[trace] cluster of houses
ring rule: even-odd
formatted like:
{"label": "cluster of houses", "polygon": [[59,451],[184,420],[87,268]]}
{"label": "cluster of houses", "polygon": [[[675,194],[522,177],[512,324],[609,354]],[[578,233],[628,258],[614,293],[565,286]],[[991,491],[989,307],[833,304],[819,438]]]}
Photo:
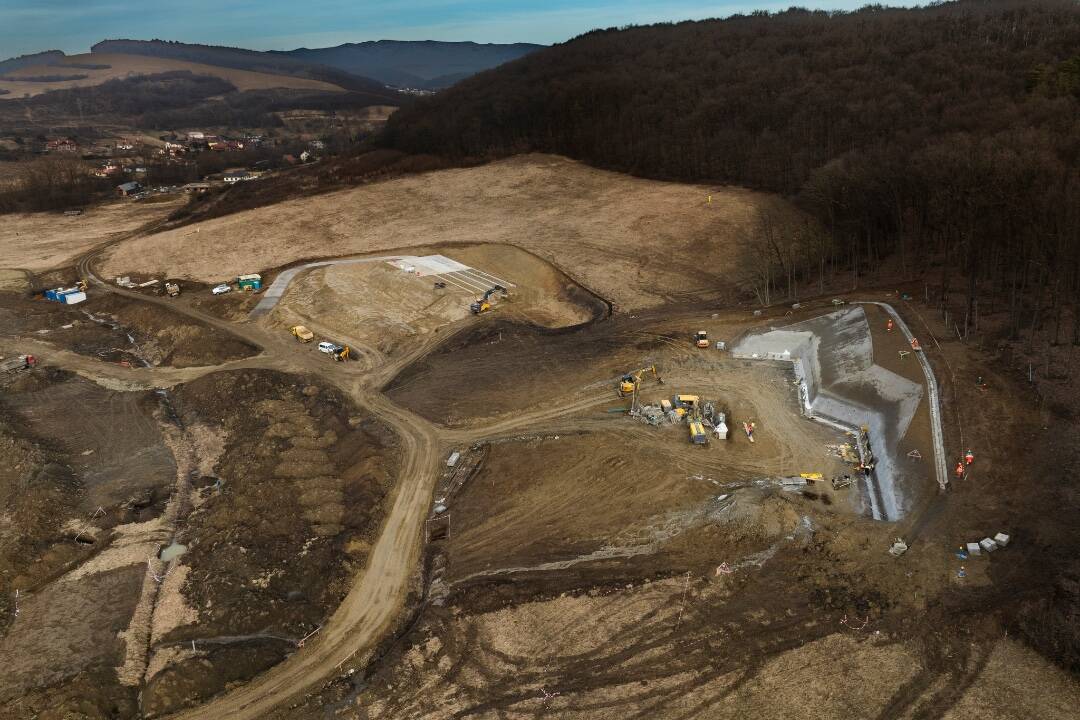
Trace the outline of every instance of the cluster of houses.
{"label": "cluster of houses", "polygon": [[139,176],[144,175],[148,172],[148,168],[142,163],[140,158],[118,158],[105,161],[91,172],[93,175],[100,178],[118,177],[124,175],[132,175]]}
{"label": "cluster of houses", "polygon": [[[151,172],[146,163],[150,156],[157,155],[159,163],[195,165],[195,160],[189,156],[196,153],[239,151],[275,145],[274,141],[259,135],[248,135],[238,138],[230,138],[192,130],[182,137],[172,134],[160,138],[164,145],[156,147],[144,145],[141,141],[118,139],[108,144],[87,145],[81,146],[75,138],[63,137],[49,140],[35,149],[39,152],[76,155],[86,159],[96,159],[101,162],[89,172],[96,177],[115,180],[117,194],[122,197],[140,199],[154,192],[174,191],[178,189],[194,194],[206,194],[213,186],[230,185],[260,178],[273,164],[272,160],[264,159],[254,163],[250,169],[240,168],[206,176],[199,182],[178,187],[152,189],[144,186]],[[282,155],[281,159],[287,166],[315,162],[327,144],[322,140],[316,139],[308,142],[305,150]]]}
{"label": "cluster of houses", "polygon": [[191,131],[184,137],[172,136],[164,138],[165,144],[160,152],[165,155],[173,156],[206,151],[222,152],[233,151],[262,147],[270,141],[260,135],[247,135],[241,138],[228,138],[199,131]]}
{"label": "cluster of houses", "polygon": [[112,142],[100,142],[93,144],[81,145],[76,139],[69,137],[62,137],[49,140],[35,148],[35,152],[42,154],[61,154],[76,155],[89,158],[98,157],[110,157],[134,152],[140,147],[138,142],[126,139],[119,139]]}

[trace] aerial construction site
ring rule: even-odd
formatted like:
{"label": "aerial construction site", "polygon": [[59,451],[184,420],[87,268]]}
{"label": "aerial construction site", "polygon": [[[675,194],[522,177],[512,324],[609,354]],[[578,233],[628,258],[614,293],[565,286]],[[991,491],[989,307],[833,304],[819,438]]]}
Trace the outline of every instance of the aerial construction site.
{"label": "aerial construction site", "polygon": [[[1076,680],[1009,630],[1052,535],[1037,536],[1034,518],[1054,505],[1050,495],[1009,481],[1032,470],[1017,449],[1048,450],[1039,408],[972,343],[962,343],[927,305],[921,280],[756,302],[744,286],[761,215],[800,221],[799,210],[776,197],[733,188],[648,181],[589,168],[557,156],[528,155],[480,166],[403,177],[187,224],[153,218],[110,232],[106,212],[86,218],[86,238],[48,237],[47,253],[18,253],[17,231],[0,235],[14,260],[0,271],[0,661],[0,716],[7,718],[481,718],[1072,717],[1080,703]],[[8,219],[47,234],[33,215]]]}

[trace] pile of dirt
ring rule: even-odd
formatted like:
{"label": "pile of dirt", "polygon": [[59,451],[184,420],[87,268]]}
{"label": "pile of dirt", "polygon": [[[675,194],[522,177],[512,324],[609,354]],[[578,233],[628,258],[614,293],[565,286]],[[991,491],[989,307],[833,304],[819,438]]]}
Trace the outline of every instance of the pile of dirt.
{"label": "pile of dirt", "polygon": [[114,393],[64,371],[42,368],[7,377],[0,398],[0,449],[7,460],[0,468],[0,615],[0,660],[8,670],[0,681],[0,715],[7,717],[132,717],[137,707],[135,688],[122,686],[116,672],[127,650],[120,634],[127,628],[140,597],[146,559],[156,548],[153,542],[138,544],[126,529],[151,523],[162,511],[175,469],[152,416],[159,402],[151,393]]}
{"label": "pile of dirt", "polygon": [[616,359],[618,351],[630,345],[643,354],[659,349],[663,344],[649,340],[640,342],[620,333],[618,324],[608,323],[557,330],[494,318],[489,321],[464,329],[439,345],[437,349],[407,366],[386,386],[385,391],[394,401],[434,422],[450,426],[512,410],[522,411],[549,402],[553,394],[563,395],[567,387],[599,381],[607,367],[612,378],[619,373]]}
{"label": "pile of dirt", "polygon": [[395,439],[387,428],[358,410],[341,393],[304,379],[271,371],[242,371],[216,373],[179,388],[174,404],[182,425],[221,439],[199,471],[203,476],[197,483],[195,507],[176,540],[187,548],[169,570],[185,578],[176,584],[176,616],[155,634],[150,670],[142,700],[145,712],[164,713],[189,705],[222,691],[228,682],[250,678],[294,651],[299,641],[320,626],[341,601],[355,573],[362,568],[384,512],[383,501],[392,484],[396,462]]}
{"label": "pile of dirt", "polygon": [[[5,402],[0,409],[0,453],[5,459],[0,465],[0,507],[5,521],[0,526],[0,586],[13,592],[0,593],[0,633],[13,621],[14,604],[13,591],[19,588],[24,592],[43,583],[79,553],[80,548],[71,544],[63,529],[65,524],[75,516],[76,497],[80,484],[60,449],[45,438],[31,434],[21,419],[14,415]],[[4,399],[10,390],[4,387]]]}

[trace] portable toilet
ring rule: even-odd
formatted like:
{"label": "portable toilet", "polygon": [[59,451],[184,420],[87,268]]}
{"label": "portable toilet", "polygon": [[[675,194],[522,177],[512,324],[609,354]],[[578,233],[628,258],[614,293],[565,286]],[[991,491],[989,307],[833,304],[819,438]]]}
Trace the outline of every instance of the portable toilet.
{"label": "portable toilet", "polygon": [[248,290],[257,291],[261,289],[261,275],[257,274],[250,274],[246,275],[242,275],[237,277],[237,285],[242,290]]}
{"label": "portable toilet", "polygon": [[728,428],[725,420],[726,420],[724,412],[717,415],[717,420],[714,429],[718,440],[727,440]]}

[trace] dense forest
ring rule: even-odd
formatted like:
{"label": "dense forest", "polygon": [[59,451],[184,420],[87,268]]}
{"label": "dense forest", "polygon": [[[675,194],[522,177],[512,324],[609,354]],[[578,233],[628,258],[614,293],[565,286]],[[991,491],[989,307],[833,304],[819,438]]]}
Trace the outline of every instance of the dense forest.
{"label": "dense forest", "polygon": [[1080,341],[1080,311],[1061,327],[1062,307],[1080,305],[1080,5],[1072,1],[966,0],[916,9],[865,8],[848,14],[793,10],[708,21],[598,30],[476,76],[392,116],[383,143],[402,151],[479,159],[530,151],[556,152],[603,167],[657,178],[738,184],[791,195],[820,220],[820,230],[766,227],[754,290],[763,303],[815,289],[838,267],[855,278],[890,257],[909,279],[933,272],[943,307],[962,292],[961,333],[972,324],[980,302],[1009,307],[1013,335],[1052,316],[1067,340]]}
{"label": "dense forest", "polygon": [[49,117],[110,115],[128,117],[138,117],[147,113],[185,107],[212,97],[234,92],[236,88],[230,83],[217,77],[196,75],[184,70],[165,73],[110,80],[98,85],[51,91],[0,106],[0,115],[23,116],[37,114]]}

